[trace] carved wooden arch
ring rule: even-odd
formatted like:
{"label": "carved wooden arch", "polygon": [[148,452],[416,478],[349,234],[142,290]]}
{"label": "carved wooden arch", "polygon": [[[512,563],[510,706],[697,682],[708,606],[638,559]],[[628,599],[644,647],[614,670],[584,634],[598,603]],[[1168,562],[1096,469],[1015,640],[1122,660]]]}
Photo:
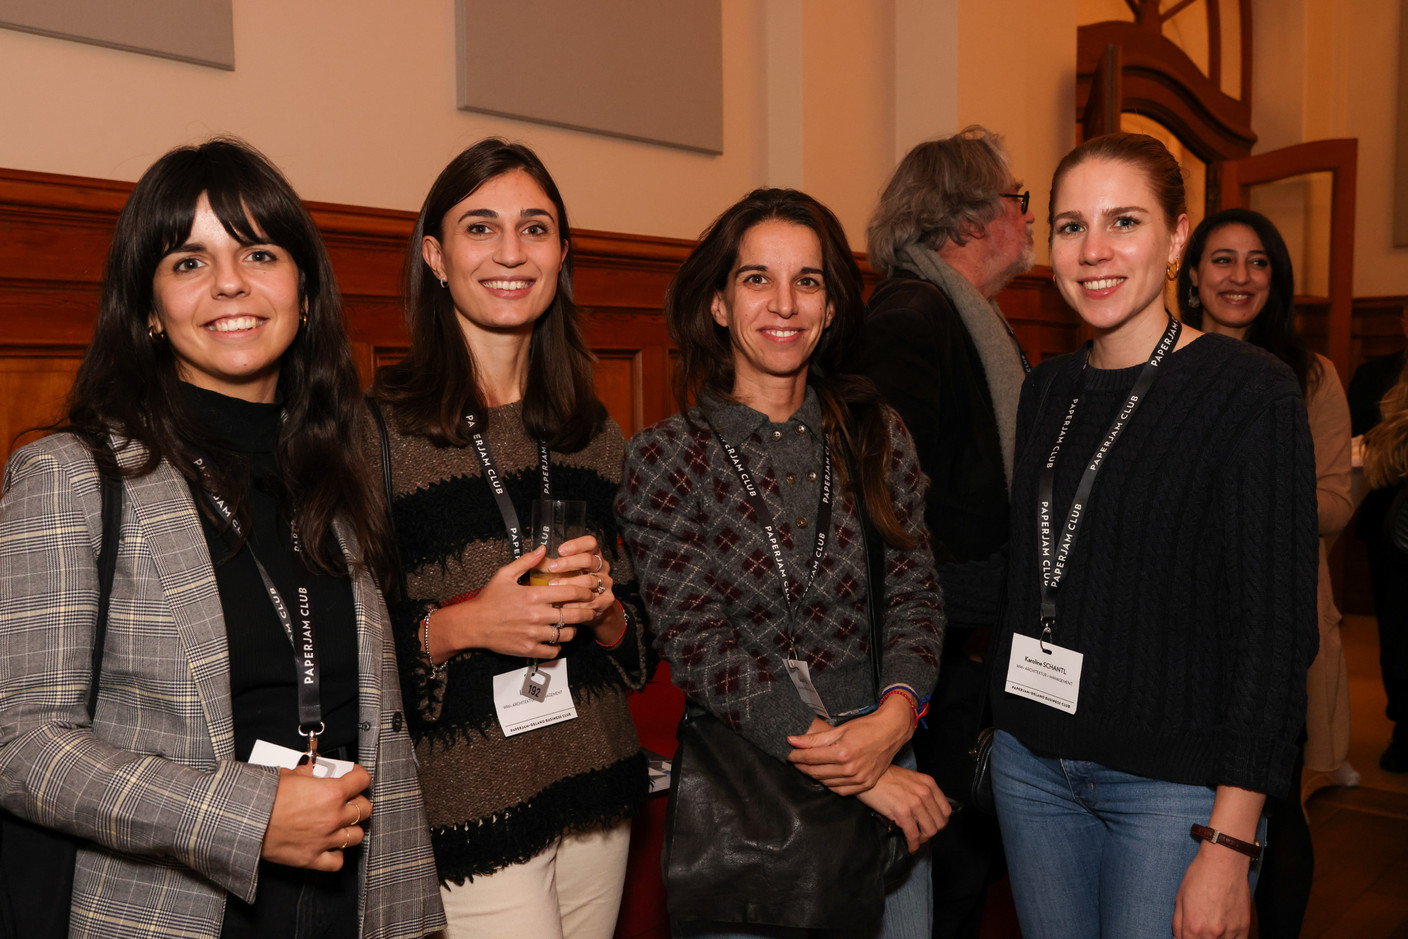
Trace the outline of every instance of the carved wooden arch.
{"label": "carved wooden arch", "polygon": [[[1198,158],[1209,164],[1248,156],[1257,138],[1251,127],[1250,105],[1252,73],[1251,0],[1237,0],[1241,26],[1241,98],[1235,98],[1222,91],[1221,4],[1215,0],[1178,0],[1162,10],[1160,0],[1126,0],[1136,18],[1132,21],[1107,21],[1079,27],[1077,53],[1077,101],[1084,102],[1079,118],[1084,139],[1119,129],[1118,116],[1122,111],[1143,114],[1169,128]],[[1185,52],[1162,34],[1163,23],[1195,2],[1203,2],[1208,18],[1209,70],[1205,75]]]}

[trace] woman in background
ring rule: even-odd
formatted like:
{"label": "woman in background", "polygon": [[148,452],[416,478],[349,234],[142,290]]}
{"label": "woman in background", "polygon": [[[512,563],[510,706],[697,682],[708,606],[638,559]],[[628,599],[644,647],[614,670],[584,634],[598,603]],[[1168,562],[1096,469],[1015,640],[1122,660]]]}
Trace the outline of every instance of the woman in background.
{"label": "woman in background", "polygon": [[[77,856],[69,927],[73,936],[420,937],[443,924],[410,745],[403,727],[394,653],[373,575],[386,576],[385,527],[358,448],[359,392],[329,259],[317,230],[288,183],[261,155],[239,141],[219,139],[166,153],[138,181],[114,230],[94,336],[70,393],[65,431],[17,451],[7,464],[0,508],[0,802],[21,817],[84,838]],[[95,548],[102,543],[98,472],[121,476],[125,502],[94,715],[87,712],[97,591]],[[317,751],[321,771],[340,759],[339,778],[316,778],[301,753]],[[261,744],[281,755],[260,759]]]}
{"label": "woman in background", "polygon": [[[682,412],[636,435],[629,444],[617,511],[640,570],[657,647],[693,709],[705,709],[766,753],[900,825],[913,853],[946,824],[951,807],[931,778],[915,771],[908,742],[936,679],[943,634],[942,602],[923,523],[925,480],[905,427],[868,381],[850,371],[863,308],[858,270],[834,214],[795,189],[758,189],[730,208],[710,226],[671,284],[666,301],[666,321],[681,352],[675,393]],[[925,855],[886,899],[883,922],[860,936],[929,937],[930,874]],[[866,558],[857,503],[862,499],[884,542],[886,571],[881,688],[872,684]],[[806,931],[753,923],[675,923],[676,936],[798,936]],[[788,676],[804,661],[819,705],[805,700]],[[855,452],[858,478],[847,478],[845,451]],[[743,473],[756,480],[760,505],[749,496]]]}
{"label": "woman in background", "polygon": [[[525,146],[489,138],[462,152],[442,171],[423,203],[407,257],[405,296],[412,346],[405,360],[379,370],[374,394],[385,410],[392,506],[406,593],[392,602],[392,615],[449,927],[448,936],[611,937],[625,879],[630,822],[647,793],[647,770],[625,698],[648,677],[630,561],[619,552],[611,501],[619,483],[624,439],[592,389],[592,364],[571,298],[570,230],[562,197],[540,159]],[[524,537],[532,503],[550,493],[553,498],[586,500],[588,536],[565,544],[557,560]],[[551,694],[565,689],[576,716],[520,733],[506,734],[504,721],[539,676],[540,662]],[[545,587],[518,584],[531,568],[560,574]],[[367,437],[368,452],[380,454],[382,442]]]}
{"label": "woman in background", "polygon": [[1188,231],[1181,168],[1160,142],[1144,135],[1121,133],[1090,139],[1068,154],[1056,169],[1051,190],[1051,256],[1056,286],[1094,335],[1083,350],[1039,364],[1025,386],[1020,406],[1005,614],[999,627],[991,690],[996,727],[992,764],[994,792],[1024,937],[1190,937],[1247,935],[1264,797],[1288,791],[1304,712],[1304,676],[1315,647],[1316,532],[1312,443],[1298,386],[1289,370],[1259,348],[1181,326],[1163,306],[1163,288],[1175,275]]}
{"label": "woman in background", "polygon": [[1305,398],[1315,452],[1320,543],[1317,588],[1320,647],[1307,676],[1307,739],[1295,775],[1306,781],[1285,799],[1268,799],[1268,849],[1257,890],[1258,924],[1264,936],[1299,936],[1313,876],[1313,847],[1301,802],[1322,785],[1358,785],[1359,777],[1347,761],[1350,738],[1347,670],[1340,638],[1340,614],[1335,606],[1327,559],[1328,549],[1354,513],[1350,490],[1350,419],[1348,403],[1332,362],[1310,351],[1295,329],[1292,266],[1286,245],[1271,220],[1250,209],[1227,209],[1205,219],[1191,236],[1178,282],[1178,299],[1185,324],[1249,342],[1272,353],[1292,370]]}

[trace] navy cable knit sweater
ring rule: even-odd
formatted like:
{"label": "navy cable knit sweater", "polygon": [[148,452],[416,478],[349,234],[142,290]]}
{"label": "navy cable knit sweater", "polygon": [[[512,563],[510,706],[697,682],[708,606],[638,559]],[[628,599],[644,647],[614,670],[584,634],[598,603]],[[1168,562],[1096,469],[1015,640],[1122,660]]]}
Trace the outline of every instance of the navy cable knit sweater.
{"label": "navy cable knit sweater", "polygon": [[[1038,637],[1039,577],[1036,510],[1038,478],[1075,390],[1083,352],[1042,363],[1025,386],[1020,404],[1006,606],[991,679],[995,722],[1037,753],[1095,762],[1136,774],[1187,784],[1236,786],[1277,795],[1288,790],[1305,704],[1305,673],[1316,651],[1317,513],[1313,447],[1302,397],[1290,371],[1270,355],[1247,343],[1207,334],[1167,357],[1151,390],[1099,472],[1059,595],[1055,643],[1085,654],[1077,711],[1072,715],[1004,692],[1012,631]],[[1084,394],[1055,471],[1053,525],[1064,525],[1079,478],[1139,374],[1139,368],[1088,370]],[[952,615],[959,607],[968,577],[944,578]]]}

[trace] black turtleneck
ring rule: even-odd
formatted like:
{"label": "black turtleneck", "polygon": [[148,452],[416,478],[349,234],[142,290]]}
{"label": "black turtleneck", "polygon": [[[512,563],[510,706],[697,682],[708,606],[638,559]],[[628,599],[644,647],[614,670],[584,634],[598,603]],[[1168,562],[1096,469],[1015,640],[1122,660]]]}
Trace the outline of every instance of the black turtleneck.
{"label": "black turtleneck", "polygon": [[293,649],[265,591],[251,552],[256,552],[290,609],[296,626],[300,624],[300,589],[307,589],[322,672],[321,703],[327,731],[319,740],[322,752],[343,748],[355,760],[358,723],[357,660],[354,605],[348,580],[310,572],[292,548],[290,516],[280,500],[275,453],[281,421],[281,405],[250,402],[183,384],[192,414],[211,434],[249,462],[252,484],[246,499],[251,526],[249,543],[231,558],[230,551],[236,540],[202,513],[203,528],[214,566],[229,642],[231,693],[237,759],[246,760],[255,741],[262,739],[301,751],[307,743],[297,732],[297,669]]}
{"label": "black turtleneck", "polygon": [[[358,735],[358,662],[354,604],[349,580],[310,572],[292,546],[290,516],[281,499],[275,454],[281,423],[281,405],[247,402],[183,383],[185,403],[201,426],[248,464],[251,483],[246,497],[251,538],[233,557],[234,537],[201,512],[202,526],[213,563],[227,632],[233,721],[237,759],[247,760],[255,741],[261,739],[302,751],[307,743],[298,733],[297,684],[299,677],[292,646],[267,595],[251,552],[255,552],[287,604],[296,626],[301,625],[300,588],[306,590],[322,673],[321,702],[326,731],[320,739],[320,752],[355,760]],[[347,863],[339,874],[319,874],[262,862],[257,900],[253,905],[228,897],[222,936],[227,939],[354,935],[356,930],[356,859],[349,850]],[[196,500],[206,497],[193,487]]]}

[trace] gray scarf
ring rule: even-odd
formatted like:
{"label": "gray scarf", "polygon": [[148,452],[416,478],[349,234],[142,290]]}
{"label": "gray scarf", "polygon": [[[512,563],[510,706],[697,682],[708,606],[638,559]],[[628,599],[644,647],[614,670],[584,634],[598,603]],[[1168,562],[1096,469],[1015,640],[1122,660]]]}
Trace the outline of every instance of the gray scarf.
{"label": "gray scarf", "polygon": [[1022,383],[1025,377],[1018,346],[997,303],[986,299],[969,280],[941,259],[934,251],[918,242],[901,249],[899,253],[907,268],[944,291],[954,305],[975,345],[986,376],[994,411],[1007,482],[1010,489],[1014,460],[1016,416]]}

